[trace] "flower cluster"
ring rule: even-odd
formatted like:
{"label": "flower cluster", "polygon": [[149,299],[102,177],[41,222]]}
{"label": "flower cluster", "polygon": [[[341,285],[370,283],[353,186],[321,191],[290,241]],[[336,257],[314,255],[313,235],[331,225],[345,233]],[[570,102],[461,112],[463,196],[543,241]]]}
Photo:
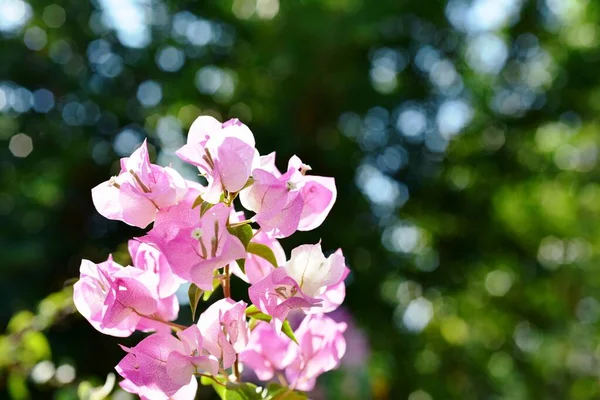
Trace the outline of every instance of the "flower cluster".
{"label": "flower cluster", "polygon": [[[254,136],[248,127],[235,118],[223,123],[209,116],[201,116],[191,126],[186,144],[176,152],[182,160],[197,167],[207,186],[184,179],[175,169],[150,164],[146,141],[130,157],[122,159],[120,174],[92,189],[93,203],[102,216],[144,229],[153,224],[146,234],[128,242],[132,265],[124,267],[109,259],[99,264],[82,260],[79,280],[74,287],[74,302],[79,311],[95,329],[107,335],[127,337],[137,330],[152,333],[132,348],[121,347],[127,353],[115,369],[124,379],[120,384],[123,389],[146,399],[193,399],[198,385],[197,376],[214,385],[220,395],[229,390],[248,390],[241,381],[241,370],[248,367],[260,381],[280,380],[279,390],[311,391],[318,376],[338,366],[347,346],[343,336],[347,324],[336,322],[326,315],[340,306],[345,296],[344,280],[349,272],[341,249],[325,257],[320,243],[303,245],[292,250],[288,260],[278,240],[296,232],[311,230],[321,225],[333,206],[337,194],[334,179],[307,174],[312,169],[295,156],[289,160],[287,170],[283,174],[275,167],[275,153],[261,156],[255,147]],[[179,310],[176,292],[187,283],[193,320],[190,326],[175,324]],[[231,280],[234,276],[247,283],[249,303],[231,299]],[[207,301],[219,285],[225,297],[213,303],[196,320],[195,311],[201,298]],[[287,319],[290,312],[299,313],[304,317],[294,332]],[[234,209],[233,203],[238,196],[243,207],[254,214],[250,218]],[[260,399],[273,395],[253,386]]]}

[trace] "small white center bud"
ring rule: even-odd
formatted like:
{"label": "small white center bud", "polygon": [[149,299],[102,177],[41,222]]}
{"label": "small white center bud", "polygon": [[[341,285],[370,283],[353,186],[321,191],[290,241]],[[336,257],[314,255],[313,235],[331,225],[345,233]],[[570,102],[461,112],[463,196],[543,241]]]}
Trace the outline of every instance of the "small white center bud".
{"label": "small white center bud", "polygon": [[288,190],[295,190],[297,186],[296,185],[294,182],[290,181],[289,182],[288,180],[287,185]]}
{"label": "small white center bud", "polygon": [[201,238],[203,234],[203,230],[200,228],[194,228],[191,233],[191,237],[196,240],[198,240]]}

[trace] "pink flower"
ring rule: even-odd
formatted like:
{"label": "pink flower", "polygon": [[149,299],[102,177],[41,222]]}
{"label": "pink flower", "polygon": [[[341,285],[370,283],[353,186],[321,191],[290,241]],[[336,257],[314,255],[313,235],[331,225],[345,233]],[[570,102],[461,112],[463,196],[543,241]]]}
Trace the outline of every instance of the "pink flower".
{"label": "pink flower", "polygon": [[190,128],[186,145],[178,150],[177,154],[181,159],[198,167],[200,171],[207,175],[208,185],[207,191],[203,197],[207,201],[213,203],[219,202],[220,197],[224,190],[230,192],[238,192],[243,188],[251,174],[254,160],[258,154],[255,148],[254,136],[247,126],[235,118],[222,123],[209,116],[200,116],[194,122]]}
{"label": "pink flower", "polygon": [[111,290],[113,282],[111,275],[124,268],[113,261],[111,256],[107,261],[99,264],[95,264],[88,260],[82,260],[80,268],[80,278],[74,285],[74,291],[73,295],[74,303],[77,309],[90,323],[94,328],[103,333],[111,336],[124,337],[129,336],[135,329],[138,319],[130,320],[124,320],[119,324],[110,328],[106,328],[103,323],[104,317],[106,311],[104,306],[109,290]]}
{"label": "pink flower", "polygon": [[240,361],[254,371],[259,379],[265,381],[272,379],[276,371],[283,370],[290,365],[296,356],[296,345],[288,337],[277,333],[273,325],[268,323],[260,322],[252,331],[250,335],[250,339],[245,350],[240,353]]}
{"label": "pink flower", "polygon": [[121,158],[121,171],[119,175],[104,182],[92,189],[92,198],[97,211],[106,218],[114,220],[120,220],[130,225],[144,228],[154,220],[158,210],[176,204],[186,192],[187,188],[184,179],[174,170],[168,167],[164,168],[150,163],[147,148],[147,142],[146,141],[128,158]]}
{"label": "pink flower", "polygon": [[264,231],[273,237],[279,238],[289,236],[297,230],[308,231],[320,226],[330,211],[336,199],[337,193],[334,179],[325,177],[304,175],[311,168],[307,165],[303,164],[299,158],[294,156],[289,160],[287,173],[281,175],[274,165],[274,154],[261,158],[259,167],[253,170],[252,175],[254,180],[254,184],[240,193],[240,198],[244,207],[257,213],[254,218]]}
{"label": "pink flower", "polygon": [[299,346],[295,348],[297,352],[294,361],[286,369],[286,376],[292,387],[299,390],[309,391],[314,388],[317,377],[323,373],[337,368],[346,350],[346,343],[343,334],[346,329],[346,323],[337,323],[331,318],[321,314],[307,316],[302,322],[295,333]]}
{"label": "pink flower", "polygon": [[80,269],[80,280],[74,284],[74,302],[77,309],[90,323],[94,328],[105,334],[120,337],[127,337],[135,330],[169,330],[166,325],[155,320],[170,321],[176,319],[179,308],[178,303],[174,294],[162,298],[159,296],[160,278],[154,271],[131,267],[125,268],[114,262],[110,256],[107,261],[99,264],[95,264],[87,260],[82,261]]}
{"label": "pink flower", "polygon": [[156,400],[160,399],[181,400],[187,400],[195,398],[198,386],[197,378],[193,377],[190,380],[189,384],[183,386],[174,394],[168,397],[161,391],[157,389],[150,389],[144,386],[139,387],[129,380],[125,379],[119,383],[120,387],[125,391],[139,396],[141,400]]}
{"label": "pink flower", "polygon": [[117,372],[126,379],[125,387],[151,400],[158,399],[167,399],[179,393],[183,389],[186,394],[190,389],[189,384],[193,387],[194,373],[203,373],[216,374],[218,370],[218,362],[214,357],[203,355],[202,348],[202,337],[197,327],[194,325],[177,334],[177,338],[169,334],[154,334],[144,339],[132,348],[121,347],[128,353],[119,363],[116,367]]}
{"label": "pink flower", "polygon": [[145,236],[138,240],[155,245],[165,255],[173,272],[181,278],[194,283],[203,290],[212,290],[213,271],[226,265],[237,259],[244,258],[246,253],[243,245],[239,239],[228,232],[226,225],[231,209],[222,203],[218,204],[210,208],[202,217],[198,208],[192,209],[192,204],[200,193],[191,187],[187,194],[178,204],[163,210],[158,214],[152,230]]}
{"label": "pink flower", "polygon": [[[316,298],[322,300],[321,307],[307,309],[304,311],[308,314],[315,313],[328,313],[337,309],[344,301],[346,292],[344,282],[350,271],[345,265],[344,270],[340,281],[332,285],[327,286],[321,294],[316,296]],[[338,249],[335,253],[337,255],[343,257],[342,249]]]}
{"label": "pink flower", "polygon": [[[268,261],[264,258],[248,252],[245,259],[245,273],[242,271],[236,262],[232,263],[230,268],[232,272],[241,279],[248,283],[253,284],[261,280],[265,277],[270,274],[275,267]],[[259,230],[252,239],[250,243],[262,244],[267,246],[272,250],[278,265],[283,265],[286,260],[285,252],[278,240],[268,236],[265,232]]]}
{"label": "pink flower", "polygon": [[347,274],[347,269],[344,264],[344,259],[341,252],[337,252],[326,258],[322,253],[320,244],[314,245],[303,245],[292,250],[291,257],[285,266],[274,269],[269,275],[249,288],[249,296],[253,304],[263,312],[273,317],[273,321],[279,326],[286,317],[290,310],[299,308],[306,309],[320,306],[324,298],[321,298],[328,288],[340,284]]}
{"label": "pink flower", "polygon": [[236,354],[242,351],[247,346],[249,331],[245,315],[246,303],[242,301],[236,302],[229,298],[224,298],[214,303],[205,311],[201,315],[198,322],[198,326],[205,340],[204,347],[214,356],[221,360],[224,368],[228,368],[232,366],[236,358]]}
{"label": "pink flower", "polygon": [[174,275],[166,258],[159,250],[154,247],[136,240],[129,240],[128,247],[132,260],[132,264],[137,268],[144,270],[152,271],[158,279],[157,290],[159,298],[164,298],[175,294],[183,280],[175,275]]}

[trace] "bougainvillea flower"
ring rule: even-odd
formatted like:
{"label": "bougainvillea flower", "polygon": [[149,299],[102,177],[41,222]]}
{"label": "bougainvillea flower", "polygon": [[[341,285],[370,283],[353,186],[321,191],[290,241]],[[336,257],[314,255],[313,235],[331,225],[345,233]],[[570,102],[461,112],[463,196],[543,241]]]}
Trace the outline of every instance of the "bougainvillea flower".
{"label": "bougainvillea flower", "polygon": [[314,388],[317,377],[323,373],[338,367],[346,349],[346,343],[343,334],[346,329],[346,323],[337,323],[325,314],[308,315],[302,322],[295,333],[299,346],[293,347],[297,352],[292,362],[285,370],[286,377],[293,388],[305,391],[309,391]]}
{"label": "bougainvillea flower", "polygon": [[[344,265],[342,277],[340,281],[332,285],[327,286],[320,295],[314,296],[318,299],[322,300],[321,307],[303,310],[307,313],[328,313],[337,309],[344,301],[346,292],[344,281],[349,274],[350,270]],[[341,257],[343,257],[342,249],[338,249],[335,254]]]}
{"label": "bougainvillea flower", "polygon": [[122,359],[116,367],[117,372],[128,381],[127,387],[136,387],[138,392],[150,399],[167,399],[179,392],[183,387],[190,385],[195,373],[203,373],[216,374],[218,370],[218,362],[215,357],[203,355],[202,346],[202,337],[197,327],[194,325],[177,334],[177,338],[169,334],[154,334],[142,340],[134,348],[128,348],[121,346],[128,354]]}
{"label": "bougainvillea flower", "polygon": [[177,318],[179,307],[175,294],[162,298],[157,294],[160,281],[159,276],[151,270],[145,270],[133,267],[123,267],[116,263],[110,258],[101,264],[95,264],[88,260],[83,260],[80,269],[80,280],[74,284],[74,302],[77,309],[90,323],[93,327],[101,332],[112,336],[123,337],[129,336],[134,330],[154,330],[169,329],[166,325],[157,321],[171,321]]}
{"label": "bougainvillea flower", "polygon": [[150,163],[147,148],[147,142],[145,141],[130,157],[121,159],[121,170],[118,176],[102,183],[92,189],[92,198],[97,211],[106,218],[114,220],[120,220],[130,225],[144,228],[155,219],[157,210],[176,204],[185,193],[187,189],[185,181],[175,170],[168,167],[161,167]]}
{"label": "bougainvillea flower", "polygon": [[282,323],[286,318],[289,312],[294,309],[316,307],[320,305],[321,300],[305,295],[301,290],[298,283],[288,275],[284,268],[280,267],[275,269],[266,277],[262,280],[250,286],[248,293],[251,301],[259,310],[273,317],[273,322],[279,331]]}
{"label": "bougainvillea flower", "polygon": [[320,298],[328,288],[341,283],[347,274],[347,269],[344,264],[344,259],[339,251],[326,258],[322,253],[320,244],[299,246],[292,251],[290,260],[283,267],[275,268],[267,277],[249,287],[249,296],[253,304],[263,312],[273,317],[273,321],[278,324],[286,318],[290,310],[300,308],[305,309],[313,307],[319,307],[324,299]]}
{"label": "bougainvillea flower", "polygon": [[267,381],[273,378],[275,372],[283,370],[292,363],[297,354],[296,345],[286,336],[277,333],[273,325],[263,322],[259,322],[257,326],[252,330],[248,344],[245,350],[240,353],[240,361],[246,366],[252,369],[260,380]]}
{"label": "bougainvillea flower", "polygon": [[[231,265],[231,271],[241,279],[248,283],[253,284],[258,282],[271,273],[275,266],[270,262],[264,258],[255,254],[247,253],[245,260],[245,274],[234,261]],[[286,258],[283,248],[277,239],[268,236],[265,232],[261,230],[255,233],[250,242],[251,243],[261,244],[270,248],[274,254],[277,265],[284,265]]]}
{"label": "bougainvillea flower", "polygon": [[224,298],[214,303],[205,311],[201,315],[198,322],[198,326],[204,338],[204,347],[214,356],[221,360],[224,369],[232,366],[236,358],[236,354],[244,350],[248,342],[249,330],[245,314],[246,307],[246,303],[242,301],[236,302],[229,298]]}
{"label": "bougainvillea flower", "polygon": [[75,305],[80,314],[84,316],[94,328],[103,333],[111,336],[124,337],[128,336],[134,331],[138,321],[137,318],[131,321],[124,320],[119,324],[110,328],[103,327],[102,324],[105,312],[104,305],[108,292],[112,287],[113,282],[110,276],[124,267],[116,263],[110,258],[106,261],[99,264],[95,264],[88,260],[82,260],[80,267],[80,278],[74,285],[74,292],[73,297]]}
{"label": "bougainvillea flower", "polygon": [[283,175],[279,173],[272,163],[273,156],[269,155],[266,159],[261,157],[260,163],[261,167],[255,168],[252,173],[254,183],[240,193],[240,198],[244,207],[256,213],[254,219],[266,233],[273,237],[279,238],[289,236],[297,230],[308,231],[320,226],[330,211],[336,199],[337,193],[334,178],[305,175],[311,168],[303,163],[298,157],[294,156],[289,160],[287,172]]}
{"label": "bougainvillea flower", "polygon": [[152,271],[158,279],[157,288],[157,293],[160,298],[164,298],[175,294],[183,280],[175,275],[172,271],[165,256],[156,248],[145,243],[140,242],[136,240],[129,240],[128,247],[131,257],[133,266],[140,269]]}
{"label": "bougainvillea flower", "polygon": [[140,396],[140,400],[184,400],[195,399],[198,387],[198,383],[196,378],[192,377],[187,385],[182,386],[177,392],[171,396],[168,396],[158,389],[145,386],[139,387],[135,385],[132,381],[126,379],[120,382],[119,385],[124,391]]}
{"label": "bougainvillea flower", "polygon": [[212,291],[213,271],[245,256],[245,247],[238,238],[228,232],[226,225],[232,208],[221,203],[214,206],[201,216],[198,208],[192,208],[193,201],[201,194],[191,187],[187,194],[178,204],[161,211],[157,216],[154,226],[147,235],[138,240],[155,245],[167,259],[173,272],[182,279],[193,282],[202,289]]}
{"label": "bougainvillea flower", "polygon": [[[277,239],[289,236],[298,230],[307,231],[320,226],[336,201],[337,191],[334,178],[306,175],[311,168],[294,155],[283,174],[275,166],[275,152],[261,157],[256,149],[253,133],[236,118],[223,123],[205,115],[195,120],[190,129],[186,144],[177,151],[178,157],[195,166],[208,181],[208,186],[182,178],[175,170],[150,164],[146,140],[130,157],[121,159],[120,174],[92,189],[93,202],[102,216],[144,228],[153,223],[153,228],[142,237],[128,241],[133,266],[122,267],[111,259],[99,264],[83,259],[80,280],[75,284],[73,298],[78,311],[99,331],[112,336],[129,336],[135,330],[154,332],[132,348],[122,347],[126,354],[115,369],[125,379],[119,383],[124,390],[150,400],[189,399],[196,398],[198,374],[214,379],[216,392],[229,398],[243,389],[238,361],[266,382],[276,376],[283,383],[287,377],[289,384],[284,394],[291,394],[293,390],[313,390],[317,376],[338,366],[347,346],[343,335],[348,325],[323,315],[339,308],[345,297],[345,279],[349,272],[340,249],[326,258],[320,244],[299,246],[293,250],[288,261]],[[212,291],[214,283],[221,281],[225,298],[217,301],[201,313],[197,323],[187,328],[174,322],[180,309],[177,297],[181,285],[189,282],[206,291]],[[232,273],[249,283],[248,295],[255,306],[250,311],[245,302],[231,299]],[[238,194],[244,207],[255,214],[248,218],[231,205]],[[190,304],[194,314],[200,292],[191,285]],[[288,329],[295,327],[296,344]],[[277,395],[263,392],[263,398]],[[251,222],[261,226],[252,230]]]}
{"label": "bougainvillea flower", "polygon": [[306,295],[314,297],[321,295],[328,287],[337,284],[346,277],[347,271],[344,258],[341,252],[336,252],[332,254],[327,258],[323,255],[320,242],[314,245],[301,245],[292,250],[290,260],[286,263],[284,267],[290,277],[299,283],[300,288]]}
{"label": "bougainvillea flower", "polygon": [[194,165],[205,175],[208,181],[208,187],[203,199],[209,202],[217,204],[223,191],[238,192],[245,186],[251,174],[254,161],[258,156],[255,146],[254,136],[248,127],[235,118],[222,123],[210,116],[200,116],[193,122],[188,134],[187,143],[175,153],[184,161]]}

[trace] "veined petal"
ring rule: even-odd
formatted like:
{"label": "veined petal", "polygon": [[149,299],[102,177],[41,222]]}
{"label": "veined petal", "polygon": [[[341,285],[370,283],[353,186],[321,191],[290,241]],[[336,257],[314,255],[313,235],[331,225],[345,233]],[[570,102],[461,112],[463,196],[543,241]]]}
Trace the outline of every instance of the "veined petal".
{"label": "veined petal", "polygon": [[187,144],[194,143],[198,143],[203,146],[210,137],[216,132],[220,132],[222,128],[222,123],[213,117],[209,116],[199,116],[192,124],[190,127],[187,139]]}
{"label": "veined petal", "polygon": [[230,192],[237,192],[241,190],[248,180],[252,171],[252,165],[255,154],[255,148],[238,138],[230,137],[223,140],[217,151],[217,159],[214,163],[218,163],[218,172],[220,176],[223,187]]}
{"label": "veined petal", "polygon": [[155,218],[157,210],[155,204],[131,185],[127,184],[123,184],[119,189],[118,198],[123,210],[123,221],[130,225],[142,228],[146,228]]}
{"label": "veined petal", "polygon": [[91,192],[93,203],[97,211],[103,216],[108,219],[115,220],[122,220],[123,216],[123,208],[119,200],[119,189],[113,185],[110,180],[102,183],[93,188]]}
{"label": "veined petal", "polygon": [[320,244],[314,245],[302,245],[292,250],[291,256],[290,260],[286,263],[285,268],[289,275],[298,282],[302,291],[309,296],[314,297],[318,295],[321,288],[329,286],[338,283],[341,279],[344,273],[345,266],[343,255],[335,253],[326,259],[322,252]]}
{"label": "veined petal", "polygon": [[306,176],[304,180],[304,184],[301,190],[301,194],[303,199],[303,207],[298,227],[298,230],[307,231],[314,229],[321,225],[329,213],[333,206],[337,196],[337,192],[334,178],[330,178],[317,176]]}

